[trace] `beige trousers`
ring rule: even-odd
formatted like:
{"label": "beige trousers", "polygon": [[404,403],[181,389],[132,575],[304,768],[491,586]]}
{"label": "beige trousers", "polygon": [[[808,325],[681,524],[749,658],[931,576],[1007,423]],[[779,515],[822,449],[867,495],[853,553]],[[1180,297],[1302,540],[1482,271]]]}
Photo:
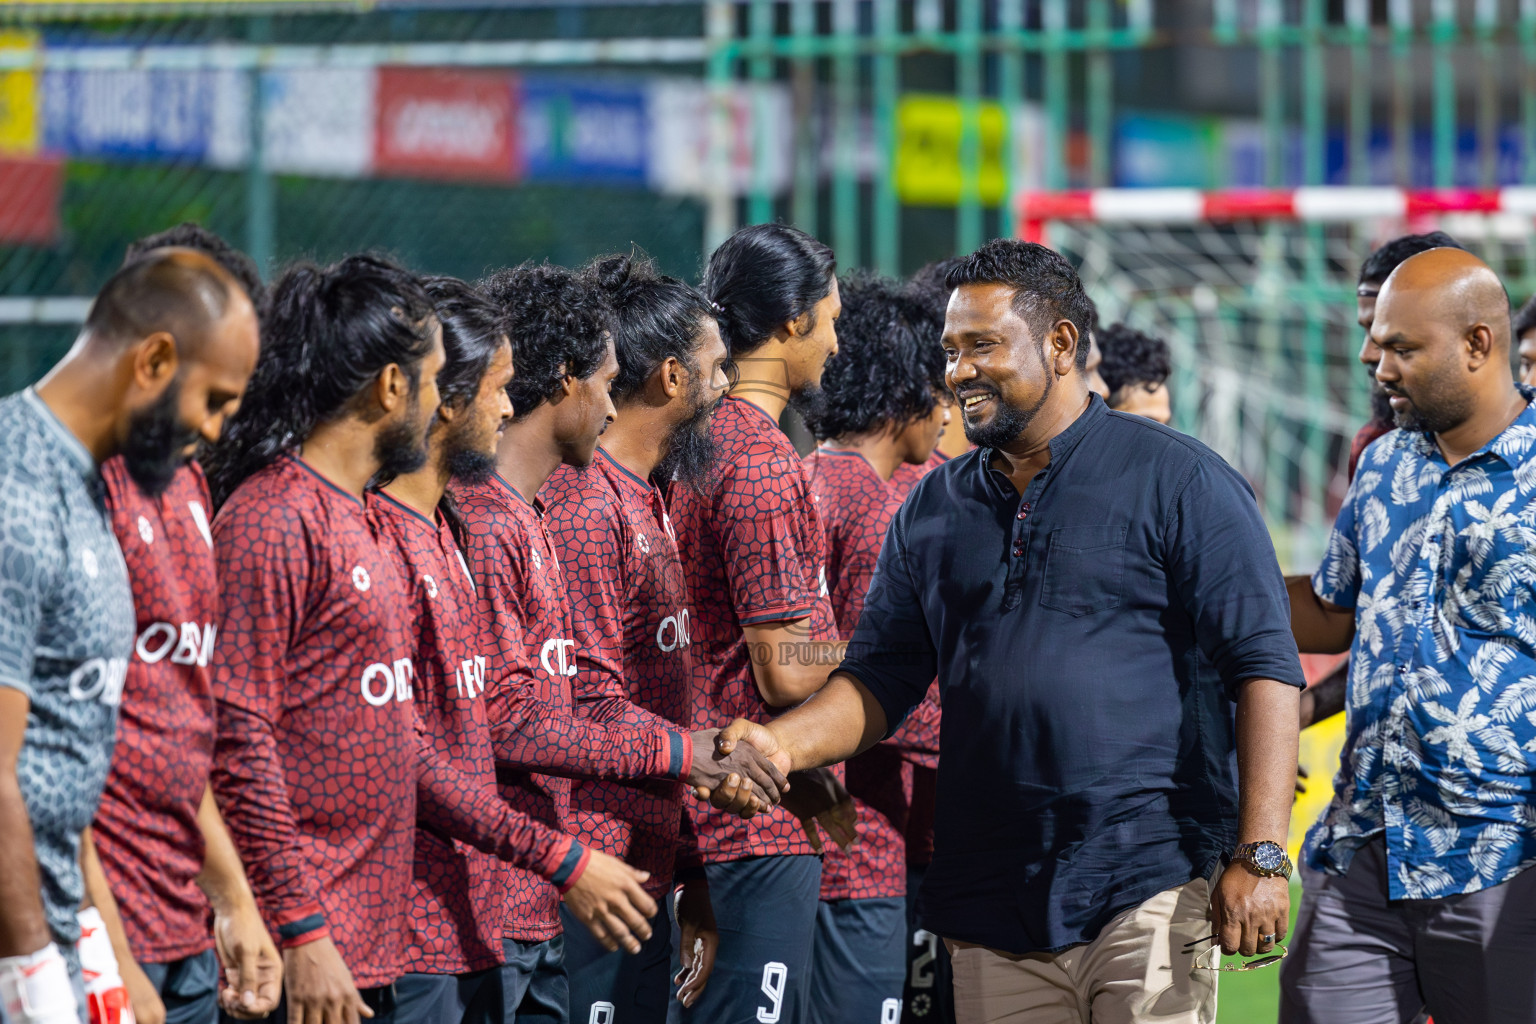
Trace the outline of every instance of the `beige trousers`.
{"label": "beige trousers", "polygon": [[958,1024],[1187,1024],[1213,1024],[1216,1017],[1217,989],[1215,971],[1191,971],[1193,957],[1182,951],[1185,944],[1212,934],[1208,915],[1211,887],[1203,878],[1159,894],[1113,918],[1092,942],[1055,953],[1015,955],[972,944],[946,940],[953,964],[954,1002]]}

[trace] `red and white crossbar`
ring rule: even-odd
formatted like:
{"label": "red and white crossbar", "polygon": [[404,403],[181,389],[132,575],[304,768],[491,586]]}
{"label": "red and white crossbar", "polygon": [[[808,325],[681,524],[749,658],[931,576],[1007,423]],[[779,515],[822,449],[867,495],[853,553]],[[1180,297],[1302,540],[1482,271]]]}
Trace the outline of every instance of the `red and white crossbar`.
{"label": "red and white crossbar", "polygon": [[1424,215],[1456,213],[1536,215],[1536,186],[1513,186],[1494,189],[1441,189],[1413,190],[1389,187],[1320,186],[1289,189],[1242,189],[1209,191],[1181,188],[1104,189],[1024,193],[1017,198],[1017,220],[1022,238],[1038,240],[1045,222],[1054,220],[1141,223],[1184,223],[1279,219],[1319,222],[1338,222],[1382,218],[1409,219]]}

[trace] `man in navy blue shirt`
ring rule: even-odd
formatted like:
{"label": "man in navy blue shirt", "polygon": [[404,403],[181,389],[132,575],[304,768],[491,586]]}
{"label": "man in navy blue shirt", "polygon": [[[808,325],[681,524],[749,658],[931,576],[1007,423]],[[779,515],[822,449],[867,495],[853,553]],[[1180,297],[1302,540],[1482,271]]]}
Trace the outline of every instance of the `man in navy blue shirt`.
{"label": "man in navy blue shirt", "polygon": [[[944,703],[933,861],[920,894],[924,926],[945,937],[954,959],[957,1018],[963,1023],[1007,1019],[1098,1022],[1215,1020],[1214,945],[1245,955],[1268,951],[1283,937],[1288,915],[1286,839],[1295,773],[1300,672],[1282,577],[1250,489],[1216,454],[1188,437],[1139,417],[1110,412],[1088,389],[1083,368],[1090,307],[1076,274],[1062,257],[1040,245],[999,239],[955,267],[943,341],[949,385],[961,403],[967,436],[980,447],[937,468],[918,484],[891,524],[860,620],[844,661],[825,689],[765,727],[733,722],[721,739],[745,738],[793,769],[841,761],[890,734],[938,676]],[[1241,788],[1229,768],[1235,743]]]}

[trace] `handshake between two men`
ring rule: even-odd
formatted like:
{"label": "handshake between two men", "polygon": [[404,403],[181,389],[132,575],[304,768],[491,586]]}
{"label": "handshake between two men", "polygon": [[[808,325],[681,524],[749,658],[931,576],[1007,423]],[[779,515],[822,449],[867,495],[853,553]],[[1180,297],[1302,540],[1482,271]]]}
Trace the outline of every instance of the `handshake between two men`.
{"label": "handshake between two men", "polygon": [[857,814],[852,798],[830,767],[791,772],[790,759],[764,726],[739,717],[724,729],[695,731],[693,762],[687,781],[696,797],[718,809],[749,818],[781,805],[800,820],[812,845],[818,852],[824,849],[820,829],[845,850],[856,841]]}

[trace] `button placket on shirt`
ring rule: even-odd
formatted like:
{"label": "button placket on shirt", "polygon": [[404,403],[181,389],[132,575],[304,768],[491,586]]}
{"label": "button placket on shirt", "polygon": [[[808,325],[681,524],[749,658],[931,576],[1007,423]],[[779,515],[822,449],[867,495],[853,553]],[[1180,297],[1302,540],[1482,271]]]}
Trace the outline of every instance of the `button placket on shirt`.
{"label": "button placket on shirt", "polygon": [[1035,518],[1035,508],[1051,471],[1050,466],[1031,481],[1020,501],[1013,519],[1012,539],[1008,551],[1009,563],[1003,606],[1005,610],[1017,607],[1021,601],[1027,555]]}

